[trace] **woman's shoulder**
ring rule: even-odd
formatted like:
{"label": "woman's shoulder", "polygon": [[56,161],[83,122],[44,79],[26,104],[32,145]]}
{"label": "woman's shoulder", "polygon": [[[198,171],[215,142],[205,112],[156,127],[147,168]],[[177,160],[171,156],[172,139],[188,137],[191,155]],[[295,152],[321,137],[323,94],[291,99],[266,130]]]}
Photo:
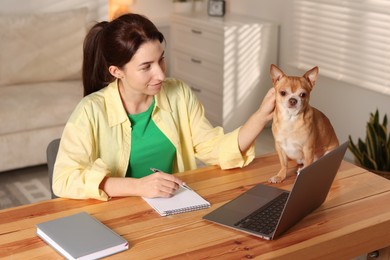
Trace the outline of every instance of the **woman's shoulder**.
{"label": "woman's shoulder", "polygon": [[184,82],[178,79],[172,78],[168,78],[164,80],[164,82],[163,86],[164,90],[168,96],[171,94],[179,94],[188,95],[192,93],[191,88]]}
{"label": "woman's shoulder", "polygon": [[188,108],[193,107],[197,107],[200,103],[198,99],[196,94],[191,90],[191,87],[184,82],[178,79],[171,78],[167,78],[164,82],[162,90],[158,96],[163,100],[167,100],[171,105],[186,107]]}
{"label": "woman's shoulder", "polygon": [[115,100],[115,103],[120,98],[117,85],[117,82],[114,81],[105,87],[101,89],[86,96],[82,99],[80,103],[84,106],[105,106],[108,99],[109,100]]}
{"label": "woman's shoulder", "polygon": [[82,98],[78,104],[75,108],[73,112],[74,116],[78,117],[86,114],[90,114],[95,113],[99,111],[105,110],[105,102],[104,91],[103,89],[96,92],[94,92]]}
{"label": "woman's shoulder", "polygon": [[84,108],[89,107],[96,106],[104,103],[104,96],[101,90],[96,92],[95,92],[88,95],[82,98],[80,102],[79,101],[79,106]]}

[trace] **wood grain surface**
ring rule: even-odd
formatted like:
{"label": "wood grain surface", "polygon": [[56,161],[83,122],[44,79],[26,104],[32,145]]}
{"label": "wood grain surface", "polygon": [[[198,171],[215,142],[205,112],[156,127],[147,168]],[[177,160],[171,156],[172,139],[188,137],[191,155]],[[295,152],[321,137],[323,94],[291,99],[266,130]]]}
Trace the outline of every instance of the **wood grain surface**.
{"label": "wood grain surface", "polygon": [[212,204],[211,208],[166,217],[162,217],[156,212],[140,197],[115,198],[107,202],[87,200],[55,199],[8,209],[0,210],[0,258],[17,259],[62,259],[60,255],[36,235],[35,224],[82,211],[86,211],[129,241],[130,247],[128,251],[110,256],[110,259],[201,259],[205,258],[220,259],[260,258],[265,259],[349,259],[390,245],[390,181],[347,162],[343,161],[329,194],[323,205],[277,239],[272,242],[202,220],[204,215],[234,198],[258,183],[264,183],[290,190],[296,177],[293,166],[287,179],[279,184],[268,184],[267,179],[274,175],[279,169],[278,157],[274,154],[269,154],[257,158],[248,166],[241,169],[225,170],[212,166],[177,174],[181,178],[202,196]]}

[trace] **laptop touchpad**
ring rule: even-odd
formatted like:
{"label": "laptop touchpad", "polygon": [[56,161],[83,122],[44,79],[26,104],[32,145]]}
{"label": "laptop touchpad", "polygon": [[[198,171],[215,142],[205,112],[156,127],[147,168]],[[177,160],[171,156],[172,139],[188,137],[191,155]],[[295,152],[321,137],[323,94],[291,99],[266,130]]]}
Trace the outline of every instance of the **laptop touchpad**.
{"label": "laptop touchpad", "polygon": [[225,205],[225,208],[238,212],[244,212],[249,214],[250,213],[256,210],[262,206],[269,202],[269,199],[264,198],[252,195],[246,193],[238,197]]}

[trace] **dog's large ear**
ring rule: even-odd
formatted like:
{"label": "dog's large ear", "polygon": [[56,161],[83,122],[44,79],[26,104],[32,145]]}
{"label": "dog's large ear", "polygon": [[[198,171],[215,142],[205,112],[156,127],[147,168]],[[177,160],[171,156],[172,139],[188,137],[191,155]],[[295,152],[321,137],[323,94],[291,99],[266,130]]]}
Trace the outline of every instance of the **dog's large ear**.
{"label": "dog's large ear", "polygon": [[276,65],[272,64],[271,63],[270,69],[270,73],[272,81],[273,85],[274,84],[278,81],[284,76],[285,76],[284,72],[277,67]]}
{"label": "dog's large ear", "polygon": [[317,66],[308,71],[302,76],[307,79],[311,85],[311,88],[313,88],[316,82],[318,76],[318,72],[319,70]]}

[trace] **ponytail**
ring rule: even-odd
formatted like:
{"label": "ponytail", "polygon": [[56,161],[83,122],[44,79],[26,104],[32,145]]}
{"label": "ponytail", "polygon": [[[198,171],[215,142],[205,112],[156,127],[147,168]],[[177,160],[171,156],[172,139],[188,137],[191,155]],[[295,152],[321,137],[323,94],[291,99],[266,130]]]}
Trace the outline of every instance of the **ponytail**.
{"label": "ponytail", "polygon": [[101,89],[108,85],[113,79],[112,75],[109,72],[108,67],[101,48],[101,38],[103,33],[104,27],[109,23],[105,21],[97,24],[91,28],[84,41],[83,52],[83,61],[82,74],[84,90],[84,96],[85,96]]}

